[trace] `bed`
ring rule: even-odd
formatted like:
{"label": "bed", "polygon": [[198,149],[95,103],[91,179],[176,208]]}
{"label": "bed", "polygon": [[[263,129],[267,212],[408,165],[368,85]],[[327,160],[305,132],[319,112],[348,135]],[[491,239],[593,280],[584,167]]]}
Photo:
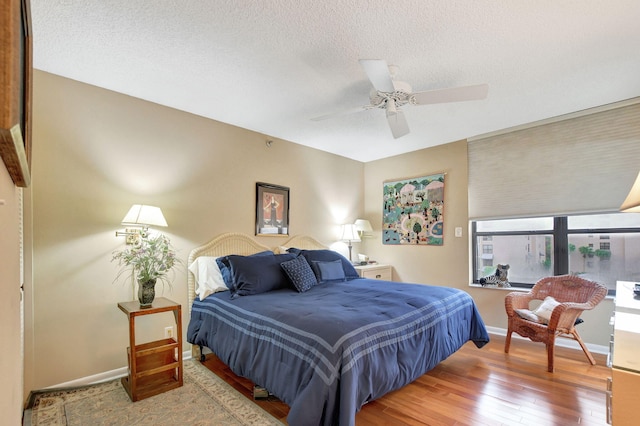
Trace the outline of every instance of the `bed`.
{"label": "bed", "polygon": [[[453,288],[372,280],[359,277],[349,262],[311,237],[299,236],[274,249],[263,246],[247,235],[231,233],[224,234],[193,250],[189,257],[188,289],[191,305],[187,339],[193,346],[194,357],[206,346],[237,374],[268,390],[291,407],[287,420],[290,425],[354,425],[356,412],[365,404],[415,380],[472,340],[479,349],[489,341],[487,331],[472,299],[466,292]],[[220,277],[225,285],[231,289],[221,288]]]}

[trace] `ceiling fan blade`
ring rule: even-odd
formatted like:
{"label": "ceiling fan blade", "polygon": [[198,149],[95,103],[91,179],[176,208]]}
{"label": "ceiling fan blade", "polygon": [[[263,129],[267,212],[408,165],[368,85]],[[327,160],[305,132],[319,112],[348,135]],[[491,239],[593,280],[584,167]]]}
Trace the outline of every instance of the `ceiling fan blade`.
{"label": "ceiling fan blade", "polygon": [[387,108],[386,114],[388,123],[392,133],[395,140],[409,133],[410,131],[405,117],[402,111],[398,109],[396,109],[394,104],[394,108]]}
{"label": "ceiling fan blade", "polygon": [[347,115],[364,111],[371,108],[370,106],[359,106],[361,107],[356,107],[320,116],[311,118],[310,120],[315,121],[320,121],[336,117]]}
{"label": "ceiling fan blade", "polygon": [[478,100],[486,98],[488,93],[488,84],[481,84],[479,85],[466,86],[426,91],[414,93],[412,96],[416,105],[420,105],[440,103],[454,102],[474,100]]}
{"label": "ceiling fan blade", "polygon": [[369,59],[360,59],[359,61],[373,86],[376,90],[382,92],[393,93],[395,89],[389,72],[389,68],[385,60]]}

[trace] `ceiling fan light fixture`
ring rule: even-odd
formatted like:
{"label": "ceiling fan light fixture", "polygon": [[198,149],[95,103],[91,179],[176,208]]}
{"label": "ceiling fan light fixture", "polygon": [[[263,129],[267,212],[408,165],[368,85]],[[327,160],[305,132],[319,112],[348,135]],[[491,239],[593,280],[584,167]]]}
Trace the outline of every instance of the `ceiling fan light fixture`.
{"label": "ceiling fan light fixture", "polygon": [[387,98],[386,102],[386,106],[387,116],[397,115],[397,110],[395,100],[391,98]]}
{"label": "ceiling fan light fixture", "polygon": [[311,119],[316,121],[332,117],[336,115],[374,109],[385,109],[388,124],[395,139],[399,138],[409,133],[409,128],[402,109],[406,105],[413,106],[486,99],[488,92],[488,84],[454,87],[418,92],[414,92],[411,86],[406,82],[395,80],[400,68],[394,65],[387,65],[387,61],[375,59],[360,59],[359,62],[372,85],[372,89],[369,92],[370,104],[352,109],[342,113],[330,114]]}

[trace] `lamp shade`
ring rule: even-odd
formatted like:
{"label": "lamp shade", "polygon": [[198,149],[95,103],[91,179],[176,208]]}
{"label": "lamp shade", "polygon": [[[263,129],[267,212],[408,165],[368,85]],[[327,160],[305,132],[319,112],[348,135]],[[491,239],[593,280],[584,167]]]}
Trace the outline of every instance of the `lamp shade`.
{"label": "lamp shade", "polygon": [[639,173],[629,193],[620,208],[620,212],[627,212],[636,213],[640,212],[640,173]]}
{"label": "lamp shade", "polygon": [[355,221],[355,225],[358,231],[365,232],[373,232],[373,229],[369,221],[364,219],[358,219]]}
{"label": "lamp shade", "polygon": [[146,205],[136,205],[138,204],[132,206],[121,222],[125,225],[160,226],[164,227],[168,226],[160,208],[158,207]]}
{"label": "lamp shade", "polygon": [[355,224],[346,224],[342,226],[342,231],[341,240],[344,241],[360,241],[360,238],[358,234],[357,229]]}

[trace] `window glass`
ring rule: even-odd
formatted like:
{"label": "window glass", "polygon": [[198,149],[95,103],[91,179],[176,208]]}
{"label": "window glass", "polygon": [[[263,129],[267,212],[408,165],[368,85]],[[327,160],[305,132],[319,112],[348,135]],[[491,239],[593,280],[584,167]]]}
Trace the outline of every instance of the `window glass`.
{"label": "window glass", "polygon": [[549,234],[538,234],[534,235],[494,236],[491,241],[480,240],[477,252],[476,267],[476,279],[494,274],[498,264],[509,264],[508,278],[510,282],[519,283],[534,283],[542,277],[553,274],[553,236]]}
{"label": "window glass", "polygon": [[568,229],[600,229],[623,228],[640,227],[640,213],[615,213],[611,214],[593,215],[569,216],[568,219]]}
{"label": "window glass", "polygon": [[570,216],[481,221],[473,222],[472,231],[474,283],[478,283],[480,278],[494,274],[498,264],[510,264],[508,275],[510,284],[516,287],[530,287],[542,277],[553,275],[574,274],[603,283],[613,292],[618,280],[640,282],[640,214],[624,213],[613,213],[609,214]]}
{"label": "window glass", "polygon": [[514,231],[522,231],[553,230],[553,217],[542,217],[540,218],[529,218],[515,219],[499,220],[479,221],[477,223],[477,232],[491,232]]}
{"label": "window glass", "polygon": [[[640,233],[615,233],[610,235],[598,234],[570,234],[568,238],[569,244],[569,272],[603,283],[610,289],[615,289],[616,281],[620,280],[636,282],[640,280]],[[603,239],[606,235],[607,239]]]}

